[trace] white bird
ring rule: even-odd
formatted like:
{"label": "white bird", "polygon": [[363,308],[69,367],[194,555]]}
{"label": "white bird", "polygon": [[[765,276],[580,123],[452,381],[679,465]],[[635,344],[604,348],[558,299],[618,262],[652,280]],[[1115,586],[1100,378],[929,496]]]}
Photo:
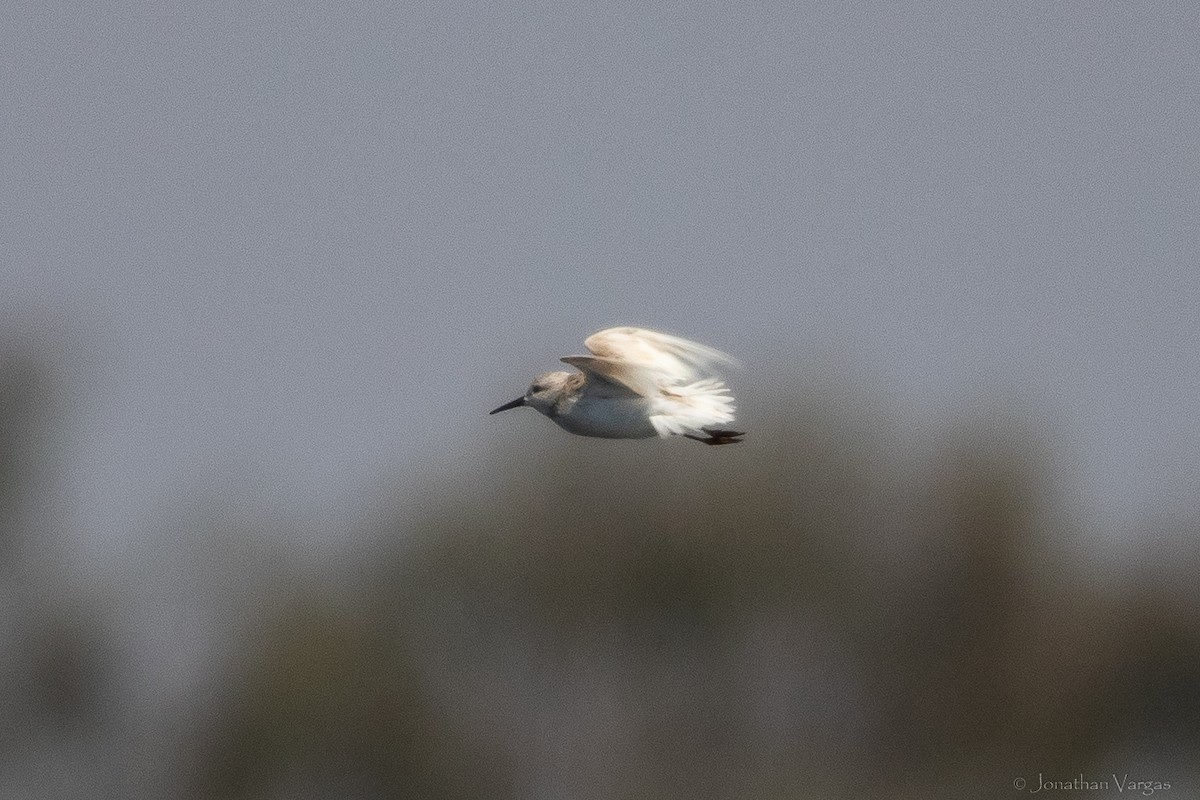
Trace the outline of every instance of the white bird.
{"label": "white bird", "polygon": [[597,332],[584,341],[591,356],[568,356],[560,359],[581,371],[574,373],[560,371],[545,373],[534,380],[525,395],[490,411],[490,415],[524,405],[535,409],[572,434],[604,438],[643,438],[679,435],[712,445],[738,443],[745,434],[720,428],[734,421],[735,402],[724,383],[715,377],[714,363],[736,363],[730,356],[709,347],[681,338],[636,327],[616,327]]}

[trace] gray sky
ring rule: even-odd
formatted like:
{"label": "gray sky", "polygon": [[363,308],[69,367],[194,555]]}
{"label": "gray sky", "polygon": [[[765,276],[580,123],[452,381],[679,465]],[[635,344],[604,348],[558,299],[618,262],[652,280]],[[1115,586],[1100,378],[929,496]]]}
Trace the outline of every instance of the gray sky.
{"label": "gray sky", "polygon": [[1200,480],[1200,225],[1200,13],[1194,3],[705,4],[192,3],[4,3],[0,28],[0,310],[4,337],[65,346],[72,433],[57,504],[70,531],[99,552],[160,522],[185,500],[211,497],[249,513],[328,520],[411,472],[468,460],[497,435],[564,436],[542,419],[483,415],[607,324],[642,324],[688,335],[737,354],[748,367],[732,379],[750,419],[782,380],[824,383],[832,370],[867,385],[915,432],[992,401],[1028,411],[1058,453],[1080,502],[1119,521],[1193,509]]}

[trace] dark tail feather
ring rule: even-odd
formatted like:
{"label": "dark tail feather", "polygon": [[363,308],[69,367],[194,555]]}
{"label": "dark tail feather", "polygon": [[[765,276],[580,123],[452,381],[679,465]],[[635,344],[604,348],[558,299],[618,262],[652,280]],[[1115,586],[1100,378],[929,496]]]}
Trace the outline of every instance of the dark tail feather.
{"label": "dark tail feather", "polygon": [[707,438],[698,436],[691,434],[682,434],[687,438],[702,442],[707,445],[722,445],[726,444],[739,443],[746,434],[743,432],[706,428],[702,430],[707,434]]}

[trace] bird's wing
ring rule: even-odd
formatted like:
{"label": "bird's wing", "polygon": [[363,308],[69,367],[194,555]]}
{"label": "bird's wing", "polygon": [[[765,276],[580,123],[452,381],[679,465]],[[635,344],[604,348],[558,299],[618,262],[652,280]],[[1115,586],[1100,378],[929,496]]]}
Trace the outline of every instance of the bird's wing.
{"label": "bird's wing", "polygon": [[559,360],[580,370],[587,378],[588,393],[593,396],[602,397],[630,397],[645,394],[623,377],[619,366],[610,361],[589,356],[567,356]]}
{"label": "bird's wing", "polygon": [[714,374],[713,365],[719,363],[736,364],[731,357],[715,349],[675,336],[632,327],[618,327],[604,330],[592,335],[584,343],[593,356],[572,356],[561,359],[589,375],[621,384],[646,397],[655,397],[665,388],[688,384]]}

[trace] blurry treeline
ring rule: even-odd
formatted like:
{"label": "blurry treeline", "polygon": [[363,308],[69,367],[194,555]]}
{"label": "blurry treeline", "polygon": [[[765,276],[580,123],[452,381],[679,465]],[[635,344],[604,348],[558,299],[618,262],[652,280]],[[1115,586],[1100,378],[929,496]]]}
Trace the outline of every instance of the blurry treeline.
{"label": "blurry treeline", "polygon": [[[902,446],[882,422],[828,398],[796,391],[737,447],[707,448],[693,442],[610,442],[570,437],[539,419],[537,429],[511,421],[458,473],[422,477],[360,533],[360,548],[333,563],[307,566],[245,544],[262,533],[252,522],[225,523],[220,509],[185,517],[173,533],[196,541],[170,565],[193,589],[174,596],[203,607],[217,640],[198,679],[163,719],[131,714],[122,702],[122,607],[110,588],[66,602],[37,554],[43,532],[29,519],[39,448],[56,435],[38,411],[36,369],[6,361],[0,380],[0,544],[4,549],[3,789],[37,789],[39,777],[71,775],[76,792],[36,791],[27,796],[100,796],[139,784],[124,772],[146,769],[169,795],[210,798],[648,798],[1013,797],[1013,780],[1118,774],[1172,783],[1171,797],[1200,793],[1200,608],[1195,539],[1185,531],[1174,557],[1115,573],[1080,558],[1073,530],[1034,434],[994,417],[955,427],[937,441]],[[80,759],[80,742],[90,738],[159,740],[157,748],[83,747],[119,758]]]}

